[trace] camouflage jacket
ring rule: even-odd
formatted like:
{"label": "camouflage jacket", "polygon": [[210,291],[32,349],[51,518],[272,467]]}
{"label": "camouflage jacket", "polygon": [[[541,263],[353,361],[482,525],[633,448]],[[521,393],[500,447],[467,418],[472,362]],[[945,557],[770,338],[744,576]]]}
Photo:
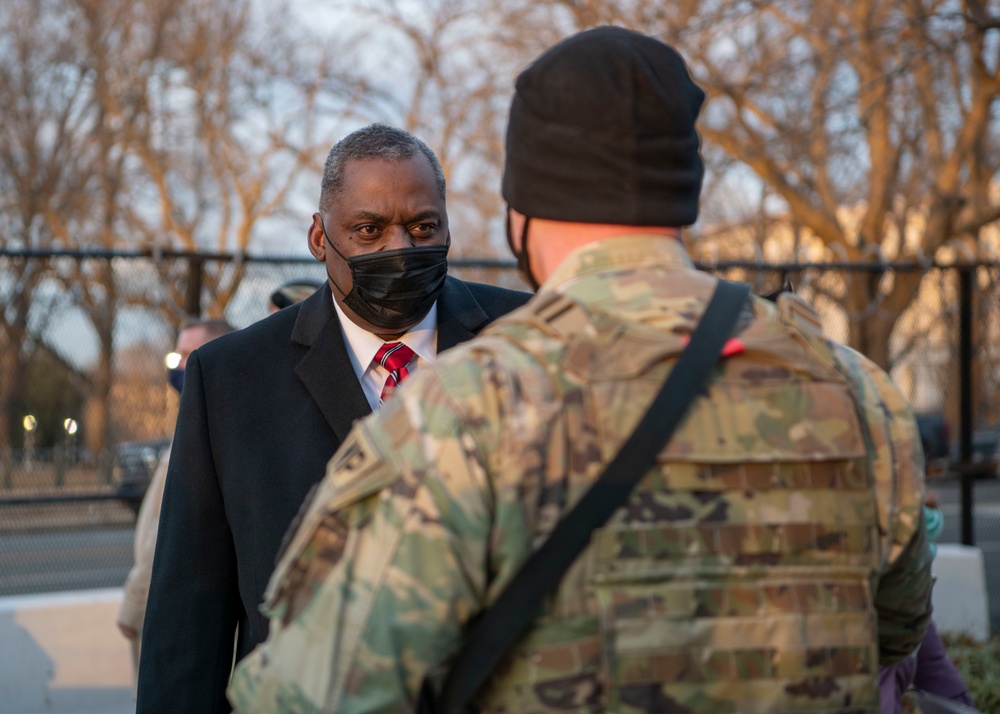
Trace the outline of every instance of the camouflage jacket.
{"label": "camouflage jacket", "polygon": [[[822,337],[815,314],[793,294],[776,303],[754,298],[741,318],[742,353],[725,360],[652,470],[569,570],[529,631],[500,666],[476,703],[483,712],[756,712],[775,711],[878,712],[877,669],[915,650],[929,617],[930,557],[922,526],[923,466],[917,431],[905,401],[884,373],[861,356]],[[229,693],[238,712],[409,712],[425,674],[440,672],[461,642],[464,625],[494,601],[513,575],[601,471],[640,419],[701,315],[716,281],[693,268],[678,241],[623,236],[573,252],[530,303],[415,376],[375,415],[358,424],[334,459],[273,574],[264,606],[272,621],[269,640],[237,667]]]}

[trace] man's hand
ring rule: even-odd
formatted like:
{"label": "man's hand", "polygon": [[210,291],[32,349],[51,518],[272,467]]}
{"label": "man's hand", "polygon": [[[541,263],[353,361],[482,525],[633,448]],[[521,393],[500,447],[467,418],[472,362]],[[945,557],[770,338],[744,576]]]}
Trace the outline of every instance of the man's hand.
{"label": "man's hand", "polygon": [[119,621],[115,623],[124,637],[130,640],[136,640],[138,637],[138,631],[134,628],[127,625]]}

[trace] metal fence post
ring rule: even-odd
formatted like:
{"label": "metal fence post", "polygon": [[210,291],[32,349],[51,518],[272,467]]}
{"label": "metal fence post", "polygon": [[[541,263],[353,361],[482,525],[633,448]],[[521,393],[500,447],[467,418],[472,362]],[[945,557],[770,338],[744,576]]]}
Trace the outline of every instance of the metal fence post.
{"label": "metal fence post", "polygon": [[972,310],[974,266],[964,265],[959,268],[959,356],[960,466],[960,498],[961,542],[966,545],[974,545],[972,499],[973,478],[972,447],[973,416],[972,391]]}
{"label": "metal fence post", "polygon": [[194,318],[201,318],[201,298],[203,283],[203,276],[204,258],[197,255],[192,255],[188,257],[188,276],[186,288],[185,303],[185,312],[190,316]]}

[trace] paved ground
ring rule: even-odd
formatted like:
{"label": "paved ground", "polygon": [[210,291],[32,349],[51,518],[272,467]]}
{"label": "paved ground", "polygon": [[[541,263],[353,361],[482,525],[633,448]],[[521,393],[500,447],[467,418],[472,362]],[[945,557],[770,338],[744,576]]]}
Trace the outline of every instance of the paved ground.
{"label": "paved ground", "polygon": [[[132,523],[135,515],[120,503],[104,501],[92,503],[10,507],[0,507],[0,596],[118,587],[122,584],[132,563]],[[975,483],[973,512],[975,543],[983,551],[993,630],[1000,633],[1000,479],[985,479]],[[929,487],[938,494],[946,525],[940,542],[960,543],[961,526],[958,482],[953,480],[934,480]]]}
{"label": "paved ground", "polygon": [[114,625],[114,619],[121,597],[121,590],[98,590],[51,595],[0,598],[0,714],[134,714],[131,655],[127,641],[118,635]]}
{"label": "paved ground", "polygon": [[133,562],[133,529],[129,526],[102,528],[86,528],[44,532],[13,533],[0,535],[0,596],[21,595],[113,587],[122,585]]}
{"label": "paved ground", "polygon": [[[120,599],[120,587],[131,564],[132,516],[123,506],[107,503],[87,505],[0,509],[0,714],[133,714],[132,669],[128,645],[114,627],[114,618]],[[975,483],[974,538],[983,551],[993,630],[1000,633],[1000,481],[992,479]],[[934,481],[930,487],[937,492],[945,518],[944,543],[960,541],[959,488],[955,481]]]}
{"label": "paved ground", "polygon": [[121,597],[120,588],[0,598],[0,714],[134,714],[132,663],[128,644],[115,630],[114,619]]}

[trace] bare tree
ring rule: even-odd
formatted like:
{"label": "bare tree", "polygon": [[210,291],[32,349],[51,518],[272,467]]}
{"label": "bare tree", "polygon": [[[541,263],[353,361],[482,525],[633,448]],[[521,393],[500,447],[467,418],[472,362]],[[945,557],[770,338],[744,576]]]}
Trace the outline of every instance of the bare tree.
{"label": "bare tree", "polygon": [[503,158],[503,132],[513,79],[526,54],[507,49],[494,34],[504,28],[505,11],[501,3],[486,3],[481,0],[430,0],[421,4],[398,0],[342,0],[333,4],[356,19],[362,53],[374,67],[368,79],[376,88],[369,117],[403,127],[427,142],[438,153],[448,181],[448,206],[453,238],[452,255],[488,256],[497,254],[497,229],[502,223],[498,170]]}
{"label": "bare tree", "polygon": [[[736,175],[759,200],[734,209],[726,193],[707,195],[705,217],[734,224],[754,222],[765,231],[750,231],[763,243],[776,223],[792,227],[789,259],[810,246],[825,259],[878,262],[885,259],[920,260],[938,255],[956,240],[976,242],[983,228],[1000,220],[998,114],[1000,47],[1000,5],[974,0],[861,0],[845,3],[828,0],[683,0],[668,3],[651,0],[511,0],[502,4],[471,0],[436,0],[428,5],[397,2],[364,4],[388,29],[378,37],[396,36],[409,51],[404,82],[396,79],[409,127],[429,133],[459,179],[451,181],[457,195],[468,188],[455,166],[469,154],[480,162],[473,183],[490,193],[496,191],[504,110],[516,69],[554,41],[575,31],[604,24],[622,25],[660,37],[680,48],[709,97],[701,123],[706,156],[719,185],[731,186]],[[915,297],[922,274],[917,271],[849,280],[829,288],[849,317],[849,341],[883,365],[891,363],[890,340],[896,320]],[[482,226],[496,216],[496,195],[479,205]],[[719,235],[722,227],[703,224],[705,234]],[[448,65],[454,56],[463,57],[463,66]],[[466,50],[465,38],[475,43],[475,51]]]}
{"label": "bare tree", "polygon": [[[245,251],[265,221],[282,215],[303,173],[317,168],[340,121],[351,114],[352,97],[362,102],[365,88],[337,70],[333,60],[344,56],[332,42],[310,42],[315,36],[295,26],[288,15],[267,15],[261,4],[246,0],[10,0],[0,21],[0,50],[8,60],[0,71],[0,102],[13,111],[0,130],[0,185],[11,190],[4,197],[14,212],[5,217],[5,243],[21,246],[116,250],[120,249]],[[115,439],[109,399],[115,374],[115,328],[120,308],[128,304],[147,304],[166,295],[167,319],[177,324],[186,275],[164,268],[162,286],[144,285],[141,291],[125,290],[112,259],[90,258],[71,263],[57,261],[51,268],[93,327],[99,343],[84,428],[90,450],[96,454]],[[4,344],[22,345],[40,263],[28,261],[8,282],[12,296],[2,313]],[[221,315],[244,275],[239,262],[233,270],[221,266],[203,273],[208,315]],[[23,350],[8,357],[5,351],[0,407],[10,404]]]}
{"label": "bare tree", "polygon": [[[603,24],[620,24],[659,36],[679,47],[709,95],[700,130],[707,146],[750,168],[780,201],[775,203],[787,221],[803,228],[826,249],[828,258],[867,261],[931,257],[956,239],[975,241],[984,227],[1000,220],[997,184],[1000,165],[1000,74],[1000,7],[994,2],[927,0],[864,0],[848,3],[806,0],[694,1],[674,3],[554,0],[542,4],[577,29]],[[890,364],[890,340],[895,322],[917,293],[920,271],[846,281],[837,296],[849,316],[850,342],[884,366]]]}
{"label": "bare tree", "polygon": [[[931,256],[955,238],[976,237],[982,227],[1000,218],[1000,203],[988,199],[988,182],[996,179],[1000,156],[995,127],[988,122],[1000,95],[997,43],[986,41],[987,28],[960,12],[959,3],[923,2],[764,2],[732,6],[722,4],[715,12],[700,15],[705,31],[680,39],[711,99],[703,126],[703,138],[750,166],[783,200],[790,217],[805,226],[827,248],[829,257],[858,261]],[[889,343],[896,320],[916,295],[922,275],[917,271],[849,280],[838,297],[849,315],[850,342],[884,366],[890,363]]]}
{"label": "bare tree", "polygon": [[[337,60],[346,54],[334,39],[311,42],[304,29],[287,24],[288,8],[280,5],[265,11],[247,0],[217,0],[211,3],[190,3],[168,35],[161,70],[144,81],[130,83],[144,92],[145,112],[140,121],[127,122],[126,143],[138,159],[153,196],[149,205],[133,207],[129,220],[152,247],[243,254],[264,221],[288,213],[290,195],[305,172],[318,170],[341,123],[350,119],[366,100],[367,86],[338,69]],[[206,264],[203,279],[209,297],[204,313],[221,317],[244,275],[242,262],[234,265]],[[183,305],[185,285],[171,277],[164,265],[170,305]]]}
{"label": "bare tree", "polygon": [[[88,111],[89,95],[84,74],[70,70],[74,55],[69,28],[51,20],[52,1],[10,0],[0,21],[0,102],[4,107],[4,119],[0,124],[0,246],[24,250],[45,250],[57,246],[50,219],[57,214],[68,216],[79,214],[85,205],[80,177],[76,170],[86,149],[75,126]],[[37,340],[29,328],[31,322],[44,323],[46,315],[58,301],[47,260],[5,260],[0,278],[0,446],[8,445],[12,429],[18,428],[12,410],[24,382],[26,364],[34,352]],[[44,282],[47,290],[38,290]]]}

